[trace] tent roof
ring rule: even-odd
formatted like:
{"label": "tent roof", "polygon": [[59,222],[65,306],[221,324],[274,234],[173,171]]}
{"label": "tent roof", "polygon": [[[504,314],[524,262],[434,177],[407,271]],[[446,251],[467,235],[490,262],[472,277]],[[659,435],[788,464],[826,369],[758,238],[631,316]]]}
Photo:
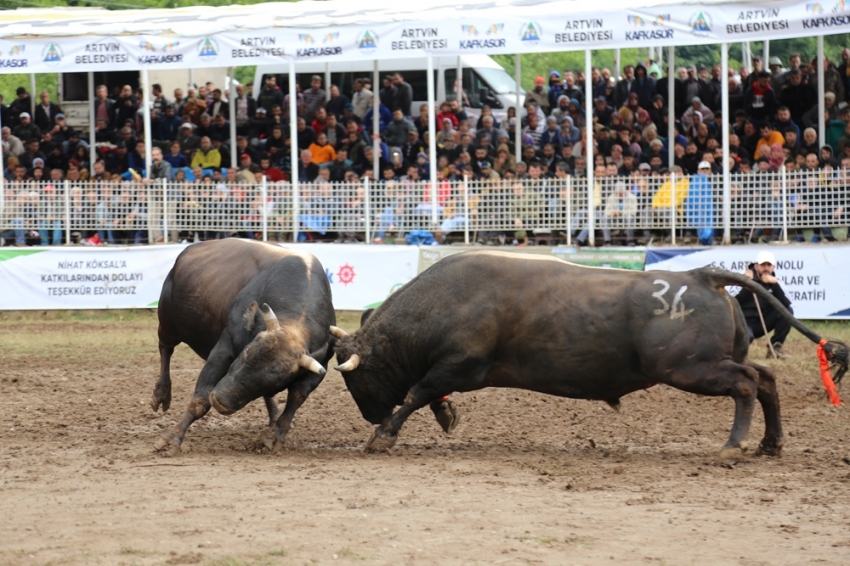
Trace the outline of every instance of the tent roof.
{"label": "tent roof", "polygon": [[[460,21],[464,18],[479,18],[488,11],[498,10],[499,17],[545,17],[552,14],[597,17],[602,16],[598,0],[470,0],[460,3],[455,0],[431,0],[427,3],[406,3],[395,0],[334,0],[324,1],[306,0],[299,2],[283,2],[215,7],[199,6],[170,9],[156,9],[112,11],[99,8],[28,8],[0,12],[0,37],[46,37],[141,35],[159,35],[200,36],[229,31],[286,28],[312,28],[427,20]],[[656,10],[677,6],[725,6],[733,9],[737,5],[760,9],[790,3],[773,0],[758,3],[735,0],[704,0],[697,2],[684,2],[676,0],[646,0],[638,4],[632,0],[607,0],[604,4],[604,12]]]}

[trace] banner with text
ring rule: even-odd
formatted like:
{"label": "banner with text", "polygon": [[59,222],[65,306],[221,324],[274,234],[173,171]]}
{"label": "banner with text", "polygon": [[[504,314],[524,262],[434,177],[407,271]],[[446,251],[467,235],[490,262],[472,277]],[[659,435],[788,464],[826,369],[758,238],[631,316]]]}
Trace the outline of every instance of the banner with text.
{"label": "banner with text", "polygon": [[[0,310],[103,309],[126,308],[152,308],[157,307],[163,282],[185,244],[163,246],[90,248],[33,248],[0,250]],[[291,244],[284,247],[297,248],[313,254],[322,263],[331,286],[335,308],[343,310],[362,310],[379,305],[390,293],[417,275],[419,253],[416,246],[375,246],[361,245],[329,246],[310,244]]]}
{"label": "banner with text", "polygon": [[[325,61],[379,60],[433,55],[498,54],[531,53],[652,46],[671,46],[793,38],[846,32],[850,27],[850,3],[843,0],[826,3],[792,0],[766,3],[688,4],[623,10],[602,6],[577,6],[574,11],[553,13],[548,2],[494,10],[482,17],[481,10],[470,10],[468,15],[440,20],[427,19],[325,27],[275,27],[276,21],[249,31],[214,22],[214,11],[202,27],[175,33],[153,35],[77,36],[38,38],[26,35],[0,40],[0,74],[131,70],[149,68],[194,68],[274,64],[286,61]],[[199,29],[223,30],[199,36]],[[144,30],[144,21],[135,27]]]}
{"label": "banner with text", "polygon": [[[775,255],[777,263],[775,273],[792,305],[796,317],[804,319],[850,319],[850,289],[846,283],[850,278],[850,246],[825,246],[821,247],[801,246],[778,247],[774,246],[733,246],[702,249],[683,249],[673,248],[648,250],[646,256],[646,270],[685,271],[705,266],[712,266],[742,273],[748,264],[753,263],[759,251],[767,250]],[[730,292],[734,294],[739,290],[731,287]]]}

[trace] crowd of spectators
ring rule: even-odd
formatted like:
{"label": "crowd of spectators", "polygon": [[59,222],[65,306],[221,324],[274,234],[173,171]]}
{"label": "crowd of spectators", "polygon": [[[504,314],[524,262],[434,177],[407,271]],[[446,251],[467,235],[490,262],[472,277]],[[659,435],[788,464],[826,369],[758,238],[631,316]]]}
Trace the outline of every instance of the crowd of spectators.
{"label": "crowd of spectators", "polygon": [[[737,242],[779,238],[777,210],[787,207],[816,225],[816,239],[834,240],[830,227],[847,224],[847,172],[850,166],[850,50],[844,48],[839,66],[825,59],[825,146],[818,143],[817,62],[793,53],[786,63],[773,56],[766,68],[760,56],[724,79],[719,65],[680,67],[672,78],[651,61],[625,66],[617,77],[607,69],[553,71],[534,80],[518,113],[512,106],[500,121],[486,105],[474,116],[457,100],[441,101],[436,111],[437,193],[441,237],[477,218],[503,219],[510,229],[482,231],[482,240],[526,243],[539,227],[551,234],[568,215],[576,243],[586,244],[588,208],[592,210],[605,245],[612,241],[612,229],[621,229],[627,245],[668,237],[670,215],[681,217],[686,236],[707,245],[716,242],[724,136],[729,139],[733,215],[750,215],[757,208],[768,226],[734,230]],[[149,228],[154,207],[144,185],[164,179],[176,187],[165,206],[157,195],[160,218],[173,212],[184,224],[171,227],[174,238],[257,237],[260,217],[267,217],[274,238],[287,239],[293,220],[289,181],[296,175],[302,187],[302,230],[307,238],[326,236],[343,240],[362,238],[363,180],[373,176],[375,145],[379,148],[377,179],[373,179],[375,239],[432,226],[427,104],[413,109],[413,90],[401,73],[385,76],[376,93],[369,77],[355,78],[352,92],[342,93],[334,84],[325,92],[322,77],[313,75],[310,88],[296,91],[297,137],[290,139],[290,103],[270,74],[261,85],[236,85],[234,116],[226,93],[211,83],[166,97],[159,85],[152,85],[151,132],[144,132],[140,90],[98,86],[92,105],[96,126],[92,135],[75,131],[47,92],[40,93],[33,114],[30,94],[22,86],[8,107],[0,98],[5,187],[5,243],[64,243],[62,202],[71,202],[74,241],[142,243],[165,236],[166,227]],[[461,214],[459,189],[465,177],[473,182],[469,220]],[[580,188],[590,166],[597,183],[592,206],[582,199]],[[728,80],[731,123],[724,125],[721,110],[721,80]],[[668,137],[668,82],[673,79],[675,136]],[[792,177],[785,202],[777,191],[776,176],[782,167]],[[585,89],[591,89],[593,123],[586,124]],[[144,135],[152,137],[151,171],[146,170]],[[374,96],[379,97],[379,132],[372,132]],[[333,225],[341,210],[356,219],[342,227]],[[668,227],[667,234],[646,229],[654,222]],[[587,143],[593,143],[593,164],[587,164]],[[297,145],[299,160],[291,163],[291,143]],[[96,146],[96,162],[90,163],[90,143]],[[515,159],[518,127],[521,160]],[[565,236],[562,225],[549,240]],[[673,144],[674,161],[669,162],[668,144]],[[67,179],[72,193],[61,195]],[[83,229],[94,221],[102,230]],[[236,139],[231,139],[231,122],[235,122]]]}

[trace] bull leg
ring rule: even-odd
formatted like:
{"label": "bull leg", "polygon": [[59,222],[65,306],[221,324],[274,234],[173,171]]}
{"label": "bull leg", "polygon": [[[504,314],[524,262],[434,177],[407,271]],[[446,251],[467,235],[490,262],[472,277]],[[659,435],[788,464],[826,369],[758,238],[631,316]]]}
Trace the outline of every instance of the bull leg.
{"label": "bull leg", "polygon": [[447,395],[430,403],[430,407],[437,421],[446,434],[451,434],[458,424],[460,420],[460,415]]}
{"label": "bull leg", "polygon": [[751,361],[747,361],[747,365],[753,367],[759,374],[757,397],[764,413],[765,423],[765,434],[759,445],[759,453],[774,456],[780,455],[784,440],[784,435],[782,429],[779,401],[774,372],[770,368],[756,364]]}
{"label": "bull leg", "polygon": [[281,412],[273,396],[268,396],[263,398],[267,409],[269,420],[269,427],[273,426],[281,414]]}
{"label": "bull leg", "polygon": [[167,412],[170,406],[171,398],[171,390],[170,361],[174,351],[174,347],[165,345],[161,340],[159,343],[159,349],[161,360],[161,364],[160,375],[155,387],[150,403],[152,410],[156,413],[161,405],[163,413]]}
{"label": "bull leg", "polygon": [[702,364],[688,369],[686,375],[680,369],[663,376],[659,376],[658,381],[688,392],[710,396],[731,396],[735,402],[735,415],[733,427],[729,438],[718,456],[721,461],[736,456],[739,450],[746,449],[745,440],[748,435],[757,394],[759,372],[752,367],[739,364],[729,360],[724,360],[715,365]]}
{"label": "bull leg", "polygon": [[286,404],[283,412],[262,439],[268,449],[274,452],[278,452],[283,449],[285,439],[291,427],[295,414],[323,379],[320,375],[311,373],[288,388]]}
{"label": "bull leg", "polygon": [[180,447],[187,431],[194,422],[205,416],[211,407],[208,397],[216,385],[226,373],[233,360],[230,345],[222,345],[222,340],[229,340],[223,335],[218,344],[213,349],[199,375],[193,396],[184,414],[178,423],[156,441],[154,446],[157,451],[163,451],[169,456],[176,456],[180,451]]}

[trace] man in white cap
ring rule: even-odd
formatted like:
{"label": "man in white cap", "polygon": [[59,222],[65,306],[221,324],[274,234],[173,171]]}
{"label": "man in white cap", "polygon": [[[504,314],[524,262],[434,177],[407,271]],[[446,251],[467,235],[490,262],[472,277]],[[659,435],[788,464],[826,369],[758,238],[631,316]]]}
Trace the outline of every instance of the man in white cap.
{"label": "man in white cap", "polygon": [[24,143],[27,143],[32,140],[41,140],[41,130],[32,122],[30,114],[27,112],[22,112],[19,117],[20,123],[13,130],[13,134]]}
{"label": "man in white cap", "polygon": [[[774,331],[770,339],[777,358],[788,358],[787,354],[783,352],[783,344],[791,329],[790,323],[765,301],[756,302],[757,298],[749,291],[742,289],[736,298],[742,309],[746,319],[750,341],[765,335],[765,327],[767,332]],[[745,275],[760,284],[788,309],[793,313],[790,301],[786,296],[774,274],[776,263],[774,254],[768,251],[763,251],[758,253],[755,263],[748,265]],[[767,357],[772,357],[771,349],[768,345]],[[759,306],[763,318],[764,325],[759,315]]]}

